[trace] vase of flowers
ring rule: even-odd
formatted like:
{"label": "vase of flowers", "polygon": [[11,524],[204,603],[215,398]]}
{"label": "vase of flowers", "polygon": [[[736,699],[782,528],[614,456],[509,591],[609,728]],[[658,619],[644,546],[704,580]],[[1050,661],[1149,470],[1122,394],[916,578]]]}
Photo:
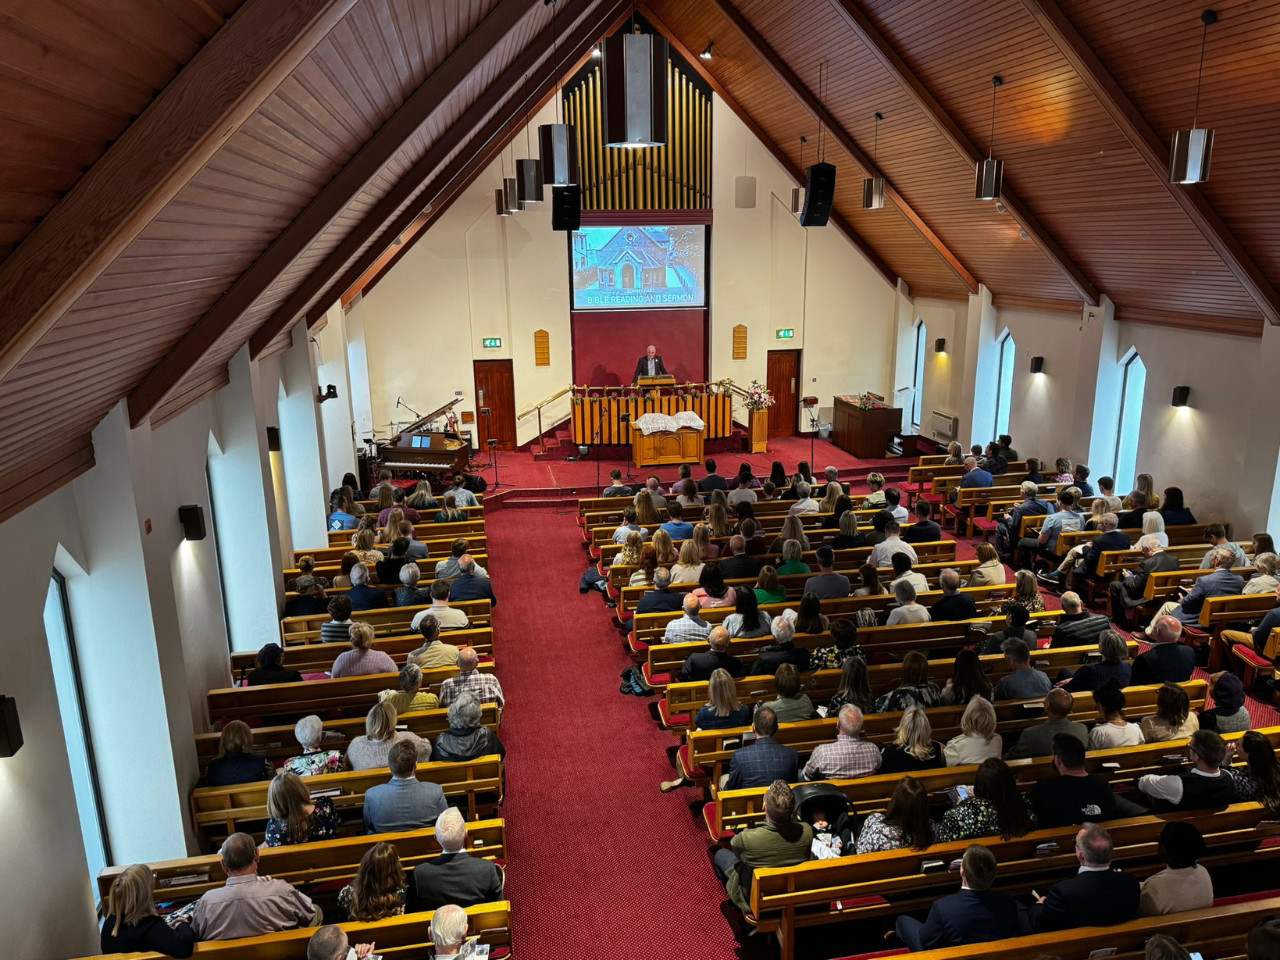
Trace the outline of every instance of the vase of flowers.
{"label": "vase of flowers", "polygon": [[749,412],[749,429],[748,438],[751,453],[766,453],[769,425],[769,408],[775,404],[775,399],[766,386],[753,380],[746,393],[745,404]]}

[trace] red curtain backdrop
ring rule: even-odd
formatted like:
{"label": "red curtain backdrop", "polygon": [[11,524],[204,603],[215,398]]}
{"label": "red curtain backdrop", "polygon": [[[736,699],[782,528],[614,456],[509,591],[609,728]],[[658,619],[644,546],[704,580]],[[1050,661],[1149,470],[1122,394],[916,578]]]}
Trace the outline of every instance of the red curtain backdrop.
{"label": "red curtain backdrop", "polygon": [[575,385],[613,386],[631,383],[637,361],[651,343],[655,345],[668,371],[680,382],[700,382],[706,380],[706,309],[674,310],[590,312],[580,311],[571,313]]}

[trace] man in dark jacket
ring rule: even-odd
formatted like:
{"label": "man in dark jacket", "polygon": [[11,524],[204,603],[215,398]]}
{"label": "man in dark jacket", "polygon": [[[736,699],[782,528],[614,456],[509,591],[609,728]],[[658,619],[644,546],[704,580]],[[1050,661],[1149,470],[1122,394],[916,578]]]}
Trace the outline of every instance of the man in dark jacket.
{"label": "man in dark jacket", "polygon": [[746,542],[744,537],[740,535],[734,535],[728,542],[730,556],[720,559],[719,566],[722,575],[725,580],[752,578],[757,577],[763,566],[762,561],[746,553]]}
{"label": "man in dark jacket", "polygon": [[637,382],[641,377],[654,376],[663,376],[668,375],[663,359],[658,353],[655,345],[649,344],[645,353],[637,362],[632,383]]}
{"label": "man in dark jacket", "polygon": [[1169,572],[1179,569],[1179,560],[1165,551],[1155,534],[1147,534],[1138,539],[1137,545],[1144,557],[1136,570],[1125,570],[1122,578],[1109,584],[1112,614],[1116,623],[1123,629],[1129,629],[1130,625],[1128,610],[1142,606],[1146,602],[1145,595],[1146,584],[1151,574]]}
{"label": "man in dark jacket", "polygon": [[1013,563],[1016,559],[1016,546],[1020,539],[1022,518],[1030,516],[1044,516],[1053,512],[1053,506],[1040,498],[1038,484],[1029,480],[1023,481],[1020,487],[1023,501],[1009,510],[996,528],[996,546],[1005,562]]}
{"label": "man in dark jacket", "polygon": [[435,835],[443,851],[441,855],[417,866],[412,872],[419,910],[433,910],[446,904],[454,904],[465,907],[502,900],[503,879],[493,861],[473,856],[466,852],[467,840],[466,824],[458,808],[451,807],[439,816],[435,828]]}
{"label": "man in dark jacket", "polygon": [[904,914],[898,918],[895,929],[900,939],[913,952],[1001,940],[1028,932],[1023,909],[1011,895],[991,890],[997,872],[997,859],[989,848],[979,844],[970,844],[962,857],[960,870],[961,890],[957,893],[935,900],[924,923]]}
{"label": "man in dark jacket", "polygon": [[930,616],[933,621],[956,621],[972,619],[978,616],[976,605],[971,595],[958,592],[962,581],[959,575],[954,569],[946,568],[939,574],[939,582],[944,596],[931,607]]}
{"label": "man in dark jacket", "polygon": [[674,593],[669,590],[670,582],[670,570],[664,567],[656,570],[654,574],[654,589],[645,593],[638,602],[636,610],[637,614],[678,611],[682,609],[683,595],[679,593]]}
{"label": "man in dark jacket", "polygon": [[461,576],[450,585],[449,602],[488,599],[493,607],[497,606],[491,579],[477,575],[475,561],[468,553],[459,559]]}
{"label": "man in dark jacket", "polygon": [[1108,830],[1096,824],[1087,824],[1076,834],[1076,855],[1081,865],[1076,876],[1054,885],[1046,896],[1037,897],[1037,903],[1029,911],[1031,926],[1036,933],[1086,926],[1107,926],[1125,922],[1139,917],[1140,882],[1134,877],[1112,868],[1113,843]]}
{"label": "man in dark jacket", "polygon": [[1100,533],[1094,540],[1083,545],[1083,552],[1080,563],[1072,571],[1072,586],[1078,589],[1088,580],[1099,580],[1097,573],[1098,562],[1103,552],[1129,550],[1132,546],[1128,535],[1117,528],[1119,520],[1114,513],[1106,513],[1099,521]]}
{"label": "man in dark jacket", "polygon": [[1052,636],[1050,647],[1086,646],[1096,644],[1102,632],[1110,628],[1110,620],[1104,615],[1091,613],[1084,609],[1080,596],[1074,592],[1068,591],[1061,596],[1062,614]]}
{"label": "man in dark jacket", "polygon": [[790,784],[798,778],[798,755],[795,749],[779,744],[773,739],[778,727],[777,715],[771,707],[763,706],[756,711],[753,720],[753,729],[757,736],[753,742],[740,747],[733,752],[728,775],[722,789],[728,790],[767,787],[778,779]]}
{"label": "man in dark jacket", "polygon": [[411,541],[407,538],[401,537],[394,540],[391,545],[389,557],[376,563],[376,570],[379,582],[385,586],[395,586],[400,584],[400,569],[411,561],[407,558]]}
{"label": "man in dark jacket", "polygon": [[1133,665],[1130,684],[1136,686],[1169,682],[1180,683],[1189,680],[1196,665],[1195,653],[1192,648],[1178,642],[1182,629],[1182,623],[1172,616],[1159,616],[1152,625],[1150,639],[1153,645],[1148,651],[1135,658]]}
{"label": "man in dark jacket", "polygon": [[709,493],[716,490],[727,491],[728,485],[724,478],[718,475],[716,462],[712,459],[707,459],[704,464],[707,475],[698,482],[698,490],[703,493]]}
{"label": "man in dark jacket", "polygon": [[901,539],[907,543],[937,542],[942,540],[941,528],[939,524],[932,519],[933,505],[928,501],[922,498],[917,498],[913,508],[916,520],[903,531]]}
{"label": "man in dark jacket", "polygon": [[798,648],[793,644],[794,628],[792,621],[784,617],[778,617],[773,621],[772,632],[776,643],[765,647],[757,659],[751,671],[753,675],[775,675],[778,667],[785,663],[792,663],[801,674],[810,670],[811,652],[806,648]]}
{"label": "man in dark jacket", "polygon": [[743,662],[728,652],[730,645],[729,631],[724,626],[718,625],[713,627],[708,637],[709,649],[691,654],[686,658],[679,675],[681,682],[708,681],[716,668],[723,668],[734,678],[743,676],[746,671]]}

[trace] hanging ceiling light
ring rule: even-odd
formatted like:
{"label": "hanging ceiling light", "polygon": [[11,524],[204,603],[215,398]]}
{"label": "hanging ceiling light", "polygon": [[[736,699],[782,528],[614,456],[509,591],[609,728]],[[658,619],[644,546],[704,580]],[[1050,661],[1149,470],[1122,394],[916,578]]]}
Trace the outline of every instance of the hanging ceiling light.
{"label": "hanging ceiling light", "polygon": [[605,39],[602,78],[602,96],[605,112],[605,128],[606,146],[633,149],[665,145],[667,138],[667,85],[668,41],[663,37],[642,33],[633,13],[633,29],[631,33],[618,33]]}
{"label": "hanging ceiling light", "polygon": [[[803,189],[799,187],[792,188],[791,197],[790,212],[795,216],[799,216],[803,209]],[[808,139],[804,136],[800,136],[800,169],[804,171],[804,149]]]}
{"label": "hanging ceiling light", "polygon": [[508,217],[519,211],[519,204],[516,178],[506,178],[505,173],[505,148],[500,154],[500,170],[502,186],[495,191],[495,200],[497,215]]}
{"label": "hanging ceiling light", "polygon": [[703,52],[699,55],[700,59],[706,60],[710,61],[713,57],[712,49],[715,43],[714,41],[710,41],[707,45]]}
{"label": "hanging ceiling light", "polygon": [[[554,186],[576,185],[578,181],[578,148],[576,136],[573,126],[560,122],[539,125],[539,155],[543,183]],[[549,0],[553,10],[552,19],[553,41],[552,74],[555,81],[555,112],[563,120],[563,105],[559,87],[560,65],[558,58],[558,35],[556,31],[556,0]]]}
{"label": "hanging ceiling light", "polygon": [[525,209],[529,204],[543,202],[544,196],[541,166],[540,161],[533,157],[531,146],[531,117],[526,109],[526,158],[516,162],[517,195],[520,209]]}
{"label": "hanging ceiling light", "polygon": [[[875,176],[864,179],[863,202],[863,210],[875,210],[883,208],[885,200],[885,179],[880,176]],[[878,166],[878,127],[883,118],[882,113],[876,112],[874,116],[875,122],[875,135],[873,151],[873,167]]]}
{"label": "hanging ceiling light", "polygon": [[993,95],[991,134],[988,159],[977,161],[975,180],[975,199],[987,201],[1000,199],[1003,171],[1003,161],[994,159],[996,103],[996,92],[1003,83],[1001,76],[992,77]]}
{"label": "hanging ceiling light", "polygon": [[1174,183],[1191,184],[1207,182],[1209,175],[1214,130],[1196,127],[1202,79],[1208,27],[1217,22],[1217,13],[1212,10],[1205,10],[1200,17],[1204,25],[1192,125],[1191,129],[1179,130],[1173,136],[1170,159],[1169,180]]}

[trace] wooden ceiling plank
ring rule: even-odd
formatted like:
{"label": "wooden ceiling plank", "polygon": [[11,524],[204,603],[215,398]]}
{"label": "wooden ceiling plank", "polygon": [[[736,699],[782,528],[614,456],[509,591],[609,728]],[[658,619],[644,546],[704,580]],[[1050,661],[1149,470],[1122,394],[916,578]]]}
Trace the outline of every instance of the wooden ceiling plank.
{"label": "wooden ceiling plank", "polygon": [[[534,93],[552,81],[547,77],[519,86],[529,66],[538,64],[550,46],[550,33],[545,31],[529,45],[537,52],[532,61],[520,56],[454,124],[462,133],[453,137],[453,126],[410,172],[338,246],[269,319],[261,325],[249,342],[251,356],[258,359],[279,334],[290,327],[314,299],[314,303],[306,318],[313,323],[382,257],[394,238],[403,234],[427,209],[433,207],[449,182],[464,171],[466,158],[499,133],[508,118],[505,110],[485,121],[513,88],[518,91],[514,98],[507,98],[508,106],[514,103],[517,117],[525,116],[526,102],[542,98]],[[598,5],[569,35],[560,47],[572,57],[578,48],[587,48],[631,9],[626,0],[615,0]],[[455,150],[457,154],[443,171],[436,170]],[[457,144],[469,135],[466,146],[457,152]]]}
{"label": "wooden ceiling plank", "polygon": [[[852,138],[729,0],[711,0],[712,4],[739,34],[785,87],[820,123],[824,124],[834,140],[861,170],[866,177],[884,177],[872,159],[865,154]],[[885,192],[888,199],[972,293],[978,293],[978,282],[952,251],[946,246],[885,177]]]}
{"label": "wooden ceiling plank", "polygon": [[[759,124],[704,66],[702,60],[686,47],[648,4],[640,2],[638,10],[670,43],[713,89],[798,185],[807,182],[804,172],[790,159],[782,148],[763,130]],[[898,278],[895,272],[865,238],[855,231],[846,219],[832,205],[831,220],[838,229],[871,264],[891,286],[896,286]]]}
{"label": "wooden ceiling plank", "polygon": [[302,0],[282,6],[273,0],[250,0],[224,25],[10,256],[0,266],[0,288],[7,291],[6,309],[0,319],[0,378],[5,377],[178,192],[346,15],[357,0]]}
{"label": "wooden ceiling plank", "polygon": [[[973,166],[985,157],[959,125],[934,97],[854,0],[828,0],[835,10],[864,43],[869,50],[962,157]],[[1003,189],[1001,199],[1010,214],[1089,305],[1096,306],[1100,303],[1099,293],[1094,285],[1056,240],[1006,184]]]}
{"label": "wooden ceiling plank", "polygon": [[256,301],[334,221],[353,202],[399,150],[456,89],[470,77],[492,49],[534,6],[539,0],[501,0],[481,24],[447,58],[273,242],[209,312],[205,314],[129,396],[129,417],[134,428],[144,421],[199,364]]}
{"label": "wooden ceiling plank", "polygon": [[1148,166],[1259,308],[1270,323],[1280,325],[1280,295],[1222,219],[1199,186],[1171,183],[1169,179],[1169,149],[1062,10],[1054,0],[1023,0],[1024,5]]}

